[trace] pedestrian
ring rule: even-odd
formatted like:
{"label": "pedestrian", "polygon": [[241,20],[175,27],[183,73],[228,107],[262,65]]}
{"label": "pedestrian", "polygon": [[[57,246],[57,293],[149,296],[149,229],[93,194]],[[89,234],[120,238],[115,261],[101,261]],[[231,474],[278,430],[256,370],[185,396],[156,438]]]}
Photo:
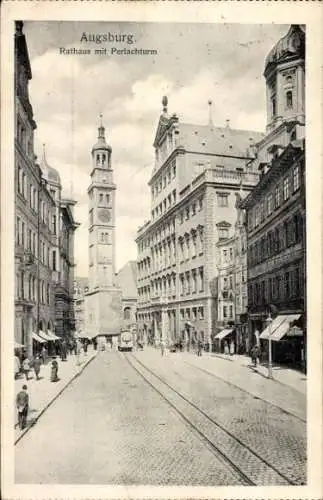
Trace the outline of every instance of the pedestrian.
{"label": "pedestrian", "polygon": [[229,351],[231,356],[234,355],[235,351],[235,345],[233,339],[232,339],[230,343]]}
{"label": "pedestrian", "polygon": [[37,355],[33,363],[33,366],[35,374],[37,380],[39,380],[39,376],[41,364],[41,361],[39,355]]}
{"label": "pedestrian", "polygon": [[52,382],[56,382],[59,380],[58,377],[58,363],[55,356],[54,356],[51,365],[51,370],[50,381]]}
{"label": "pedestrian", "polygon": [[41,355],[43,364],[45,364],[47,360],[47,350],[46,346],[43,346],[42,348]]}
{"label": "pedestrian", "polygon": [[165,342],[162,338],[160,342],[161,355],[164,356],[165,352]]}
{"label": "pedestrian", "polygon": [[203,343],[202,339],[199,339],[198,342],[198,356],[202,356],[203,344]]}
{"label": "pedestrian", "polygon": [[29,359],[27,356],[23,361],[22,366],[22,370],[26,378],[26,380],[29,380],[29,373],[31,368],[31,364]]}
{"label": "pedestrian", "polygon": [[27,385],[23,385],[22,389],[17,395],[16,400],[16,404],[18,415],[18,423],[20,430],[22,430],[26,427],[28,411],[29,407],[29,396],[27,390]]}
{"label": "pedestrian", "polygon": [[88,342],[87,338],[86,340],[85,338],[84,341],[83,347],[85,356],[87,356]]}
{"label": "pedestrian", "polygon": [[16,380],[18,378],[21,367],[19,356],[15,355],[14,360],[14,376]]}
{"label": "pedestrian", "polygon": [[256,345],[255,344],[251,350],[251,359],[255,367],[257,366],[259,355],[260,357],[260,350],[259,346]]}
{"label": "pedestrian", "polygon": [[224,343],[224,354],[227,355],[229,354],[229,348],[228,343],[226,340]]}
{"label": "pedestrian", "polygon": [[79,365],[80,363],[80,358],[81,348],[80,341],[77,339],[75,343],[75,350],[76,360],[76,364]]}

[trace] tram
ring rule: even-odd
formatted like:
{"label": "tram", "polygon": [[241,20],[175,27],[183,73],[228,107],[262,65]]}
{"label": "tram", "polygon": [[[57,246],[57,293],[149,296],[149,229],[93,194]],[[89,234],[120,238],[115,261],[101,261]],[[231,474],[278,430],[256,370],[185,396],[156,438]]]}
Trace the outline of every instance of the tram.
{"label": "tram", "polygon": [[132,351],[133,349],[133,337],[132,332],[127,330],[128,331],[122,331],[119,336],[118,341],[118,350],[121,351]]}

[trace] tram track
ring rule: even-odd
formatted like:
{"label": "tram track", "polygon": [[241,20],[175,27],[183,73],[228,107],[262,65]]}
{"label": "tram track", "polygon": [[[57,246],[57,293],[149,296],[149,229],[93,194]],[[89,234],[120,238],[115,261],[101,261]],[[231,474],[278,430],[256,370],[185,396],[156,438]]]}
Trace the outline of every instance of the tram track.
{"label": "tram track", "polygon": [[201,408],[174,387],[161,376],[153,371],[132,354],[129,354],[123,357],[132,367],[172,408],[199,437],[218,459],[219,457],[239,480],[240,484],[252,486],[267,485],[297,485],[298,483],[292,480],[234,435],[227,429],[209,415]]}
{"label": "tram track", "polygon": [[193,367],[215,379],[219,380],[224,383],[256,399],[258,399],[269,405],[294,418],[301,422],[306,424],[307,420],[299,416],[266,399],[259,396],[255,396],[252,392],[248,391],[233,383],[215,374],[209,370],[199,366],[195,364],[184,361],[185,364],[191,367]]}

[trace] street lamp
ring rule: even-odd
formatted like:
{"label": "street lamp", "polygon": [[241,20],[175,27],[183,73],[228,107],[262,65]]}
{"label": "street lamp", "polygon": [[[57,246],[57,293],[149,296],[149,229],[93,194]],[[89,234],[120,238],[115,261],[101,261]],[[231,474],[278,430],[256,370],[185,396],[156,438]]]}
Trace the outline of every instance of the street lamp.
{"label": "street lamp", "polygon": [[266,322],[268,325],[268,378],[271,379],[273,378],[272,367],[272,346],[271,331],[271,327],[272,319],[270,313],[269,314],[267,320],[266,318]]}

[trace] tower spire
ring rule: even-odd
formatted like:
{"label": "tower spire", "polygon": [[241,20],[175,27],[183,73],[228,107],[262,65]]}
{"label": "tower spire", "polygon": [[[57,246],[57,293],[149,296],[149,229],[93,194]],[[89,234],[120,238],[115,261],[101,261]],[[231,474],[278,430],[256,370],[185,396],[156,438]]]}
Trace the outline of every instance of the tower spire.
{"label": "tower spire", "polygon": [[99,118],[98,139],[102,139],[105,140],[105,127],[103,125],[103,117],[102,113],[100,113]]}
{"label": "tower spire", "polygon": [[211,99],[209,99],[208,102],[208,107],[209,105],[208,112],[208,123],[211,127],[213,124],[213,118],[212,114],[213,108],[212,110],[213,104],[213,103]]}

